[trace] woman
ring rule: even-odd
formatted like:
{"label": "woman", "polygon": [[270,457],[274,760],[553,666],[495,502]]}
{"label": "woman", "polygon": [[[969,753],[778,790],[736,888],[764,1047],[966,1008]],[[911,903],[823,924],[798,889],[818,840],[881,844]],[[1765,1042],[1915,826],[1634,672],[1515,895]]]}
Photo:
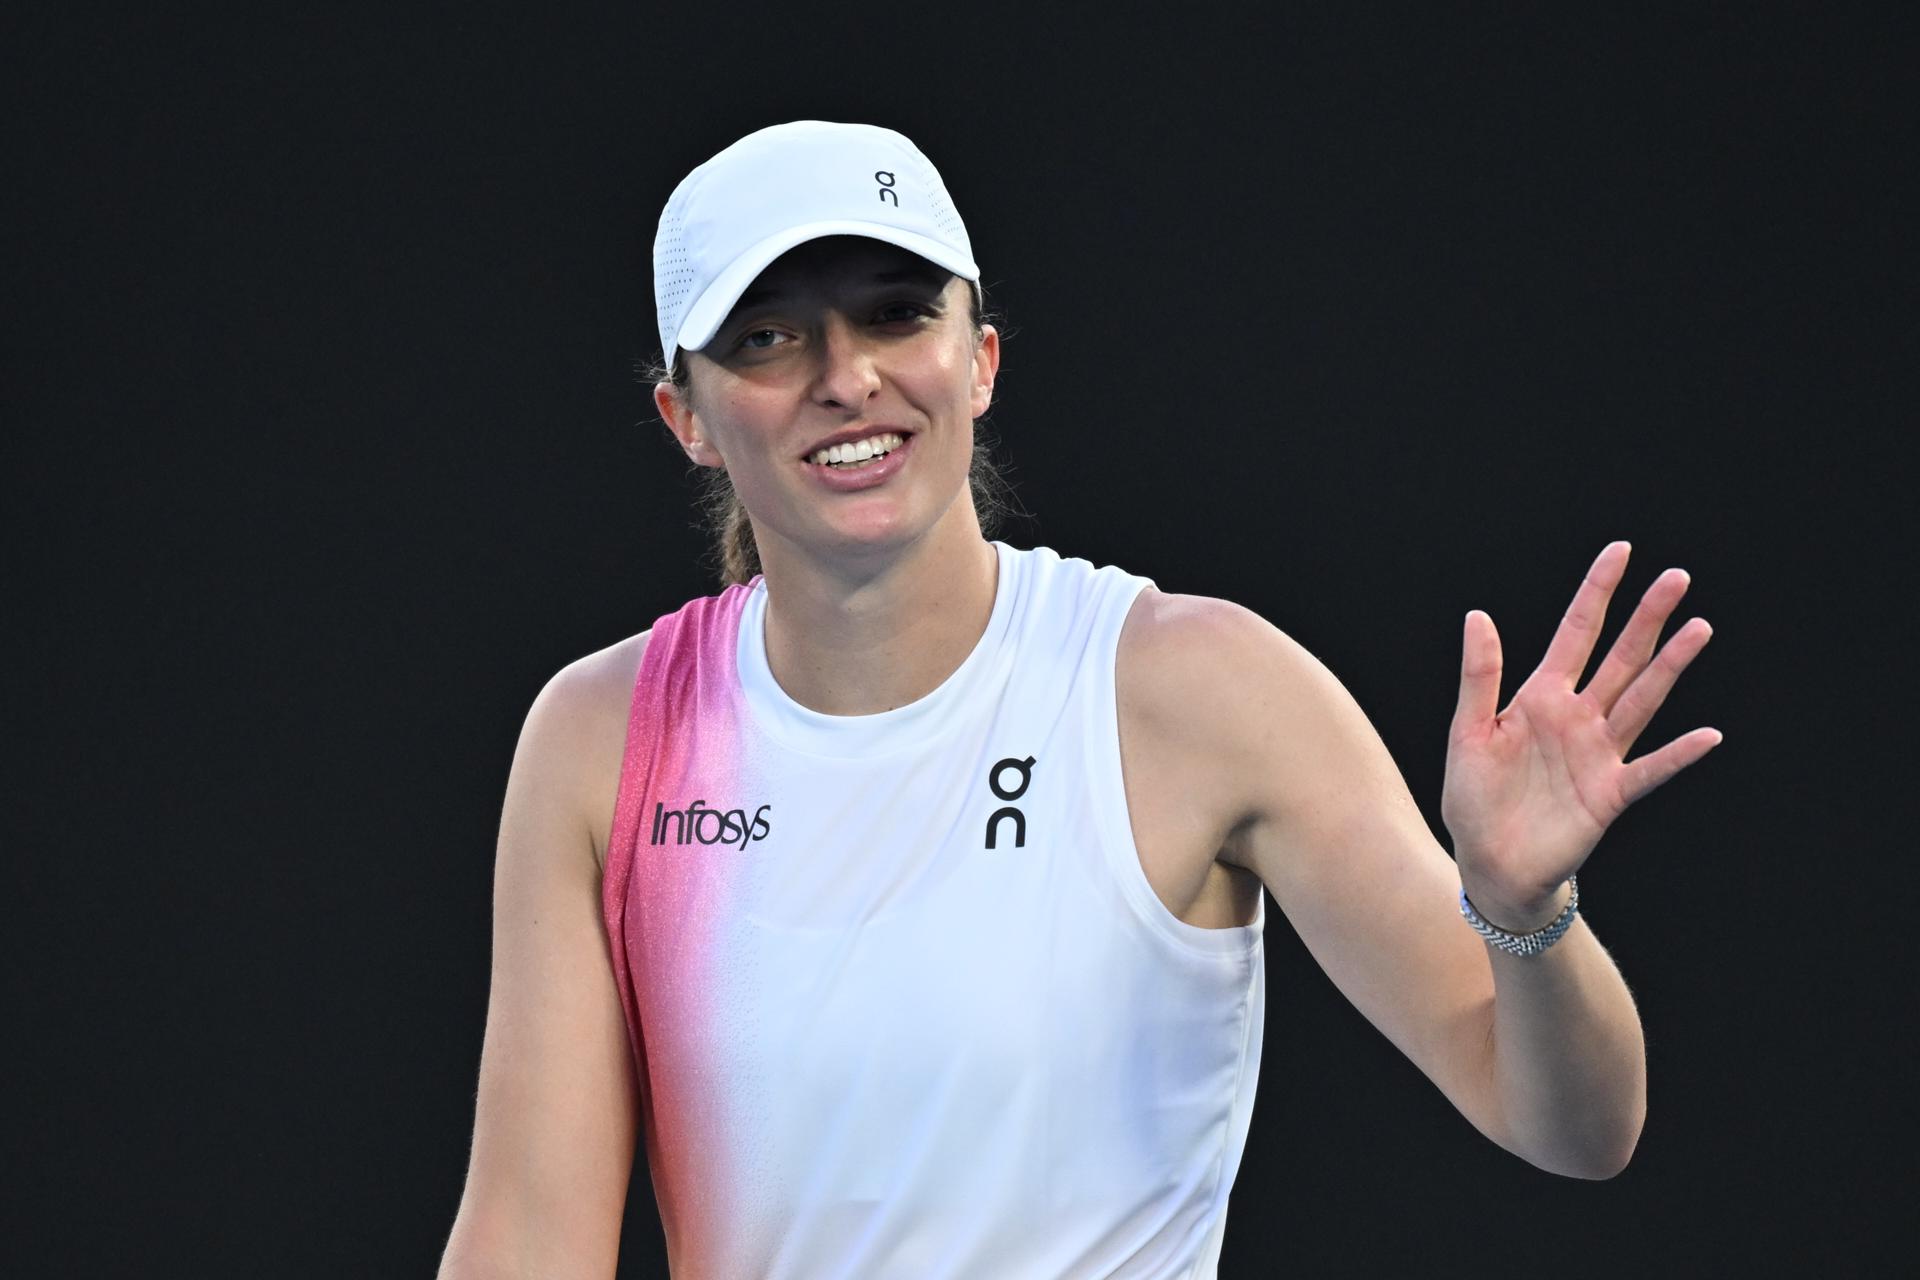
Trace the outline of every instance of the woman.
{"label": "woman", "polygon": [[808,120],[752,133],[689,174],[667,203],[655,248],[665,377],[654,388],[659,413],[690,460],[730,485],[729,586],[559,673],[533,704],[509,782],[499,853],[493,981],[471,1171],[442,1274],[609,1274],[637,1133],[641,1131],[675,1275],[688,1276],[1211,1276],[1253,1104],[1264,1014],[1263,885],[1339,988],[1486,1136],[1545,1170],[1604,1179],[1627,1163],[1645,1111],[1642,1030],[1622,979],[1578,914],[1574,874],[1617,814],[1718,743],[1702,728],[1628,764],[1625,754],[1709,633],[1699,619],[1655,645],[1688,580],[1676,569],[1658,577],[1590,682],[1576,690],[1628,552],[1615,542],[1594,561],[1541,665],[1500,712],[1501,653],[1490,618],[1469,612],[1442,806],[1455,856],[1437,844],[1368,720],[1320,663],[1258,616],[1225,601],[1163,593],[1142,577],[986,540],[968,480],[1001,355],[964,229],[931,164],[900,134]]}

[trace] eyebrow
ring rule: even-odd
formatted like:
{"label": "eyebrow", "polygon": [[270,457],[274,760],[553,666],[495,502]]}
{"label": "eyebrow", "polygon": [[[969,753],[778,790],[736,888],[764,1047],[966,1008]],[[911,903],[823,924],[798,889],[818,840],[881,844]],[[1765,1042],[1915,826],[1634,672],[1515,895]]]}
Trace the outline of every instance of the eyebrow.
{"label": "eyebrow", "polygon": [[[929,288],[940,288],[953,274],[930,263],[875,272],[868,278],[871,284],[883,285],[908,282],[921,284]],[[736,302],[729,315],[738,315],[751,308],[786,296],[786,290],[757,285],[745,291]]]}

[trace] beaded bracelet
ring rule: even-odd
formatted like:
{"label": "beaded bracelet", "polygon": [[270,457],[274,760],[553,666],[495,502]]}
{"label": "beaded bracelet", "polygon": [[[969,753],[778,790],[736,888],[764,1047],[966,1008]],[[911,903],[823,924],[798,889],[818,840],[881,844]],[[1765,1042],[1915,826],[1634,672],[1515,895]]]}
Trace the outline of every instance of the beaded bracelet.
{"label": "beaded bracelet", "polygon": [[1459,897],[1461,913],[1471,927],[1488,942],[1508,954],[1525,957],[1539,954],[1554,944],[1570,928],[1579,904],[1577,877],[1570,876],[1567,882],[1571,890],[1569,901],[1559,915],[1542,929],[1528,934],[1515,934],[1502,929],[1485,920],[1471,904],[1462,885]]}

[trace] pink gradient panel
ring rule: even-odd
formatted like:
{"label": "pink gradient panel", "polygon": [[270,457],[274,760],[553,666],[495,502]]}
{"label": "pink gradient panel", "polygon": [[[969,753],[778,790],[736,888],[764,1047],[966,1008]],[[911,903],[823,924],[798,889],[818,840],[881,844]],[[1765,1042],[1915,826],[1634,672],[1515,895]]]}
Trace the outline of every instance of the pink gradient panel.
{"label": "pink gradient panel", "polygon": [[734,1146],[723,1132],[725,1092],[716,1076],[725,1066],[713,1049],[713,1028],[726,1012],[713,1007],[717,984],[711,972],[735,875],[716,809],[738,794],[743,715],[735,672],[737,626],[748,588],[735,585],[716,597],[697,600],[655,623],[636,680],[602,893],[611,957],[634,1055],[646,1149],[672,1264],[702,1275],[724,1246],[720,1234],[733,1214],[724,1198],[740,1181],[722,1158]]}

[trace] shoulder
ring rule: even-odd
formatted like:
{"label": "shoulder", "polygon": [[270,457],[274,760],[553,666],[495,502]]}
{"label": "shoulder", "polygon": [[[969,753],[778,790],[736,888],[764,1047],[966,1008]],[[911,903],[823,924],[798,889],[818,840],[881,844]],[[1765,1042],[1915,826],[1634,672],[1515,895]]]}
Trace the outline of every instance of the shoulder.
{"label": "shoulder", "polygon": [[639,667],[652,632],[646,631],[569,662],[551,676],[535,698],[529,717],[539,717],[561,741],[577,739],[594,724],[617,717],[623,725]]}
{"label": "shoulder", "polygon": [[1140,708],[1181,720],[1205,720],[1232,725],[1258,720],[1277,703],[1313,697],[1334,679],[1322,663],[1291,637],[1258,614],[1234,602],[1212,597],[1167,593],[1148,586],[1137,597],[1121,630],[1118,658],[1121,688]]}
{"label": "shoulder", "polygon": [[637,674],[651,634],[648,630],[569,662],[550,677],[532,703],[523,732],[521,750],[539,753],[541,768],[552,771],[558,786],[570,795],[583,825],[592,833],[595,857],[602,867],[625,747],[626,730]]}
{"label": "shoulder", "polygon": [[1217,773],[1235,821],[1265,818],[1320,786],[1315,780],[1351,759],[1344,743],[1373,737],[1371,726],[1333,672],[1299,642],[1255,612],[1233,602],[1212,597],[1166,593],[1150,587],[1139,593],[1122,629],[1116,663],[1117,695],[1127,718],[1152,733],[1166,748]]}
{"label": "shoulder", "polygon": [[1127,618],[1121,637],[1121,647],[1150,660],[1155,656],[1190,657],[1269,645],[1283,633],[1256,613],[1234,602],[1212,597],[1164,592],[1150,585],[1140,591]]}

